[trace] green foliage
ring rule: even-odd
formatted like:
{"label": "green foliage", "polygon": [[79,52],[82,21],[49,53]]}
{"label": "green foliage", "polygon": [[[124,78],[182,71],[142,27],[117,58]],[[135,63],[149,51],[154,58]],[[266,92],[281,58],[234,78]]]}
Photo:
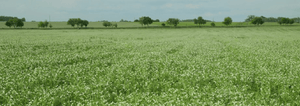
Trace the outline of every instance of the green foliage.
{"label": "green foliage", "polygon": [[245,19],[245,22],[251,22],[252,20],[253,19],[257,16],[254,15],[249,15],[247,19]]}
{"label": "green foliage", "polygon": [[41,28],[45,28],[46,27],[47,29],[49,22],[47,22],[47,20],[43,22],[42,21],[38,23],[38,27]]}
{"label": "green foliage", "polygon": [[212,21],[211,26],[215,27],[216,26],[214,22],[213,23]]}
{"label": "green foliage", "polygon": [[49,23],[46,19],[44,22],[44,27],[46,27],[47,28]]}
{"label": "green foliage", "polygon": [[196,19],[194,19],[194,24],[199,24],[199,27],[202,23],[203,25],[206,24],[206,20],[205,20],[200,16]]}
{"label": "green foliage", "polygon": [[179,23],[179,19],[175,18],[170,18],[167,20],[167,24],[172,25],[174,25],[176,27]]}
{"label": "green foliage", "polygon": [[230,17],[226,17],[223,22],[223,24],[227,26],[231,24],[232,23],[232,19]]}
{"label": "green foliage", "polygon": [[294,24],[295,20],[294,22],[294,19],[290,19],[289,22],[290,25]]}
{"label": "green foliage", "polygon": [[73,27],[74,27],[76,23],[76,19],[72,18],[68,20],[67,24],[72,26]]}
{"label": "green foliage", "polygon": [[262,17],[256,17],[251,20],[251,24],[258,25],[262,25],[264,22]]}
{"label": "green foliage", "polygon": [[165,23],[160,24],[164,27],[165,25]]}
{"label": "green foliage", "polygon": [[10,29],[12,25],[12,23],[8,21],[6,21],[5,25],[9,27]]}
{"label": "green foliage", "polygon": [[87,20],[82,20],[82,24],[80,25],[87,27],[89,23]]}
{"label": "green foliage", "polygon": [[285,18],[281,18],[281,20],[277,22],[281,25],[283,24],[284,25],[290,24],[291,25],[295,22],[294,19]]}
{"label": "green foliage", "polygon": [[154,22],[160,22],[160,20],[158,19],[154,20],[152,21]]}
{"label": "green foliage", "polygon": [[153,21],[150,17],[144,16],[142,17],[141,18],[140,16],[139,21],[141,25],[145,25],[150,26],[148,25],[153,23]]}
{"label": "green foliage", "polygon": [[108,27],[112,25],[110,22],[107,21],[102,23],[104,25],[102,26]]}
{"label": "green foliage", "polygon": [[22,20],[17,18],[12,18],[14,19],[10,19],[4,24],[9,27],[14,26],[14,28],[18,27],[22,27],[21,28],[25,25],[24,24]]}
{"label": "green foliage", "polygon": [[86,28],[89,23],[87,20],[83,20],[79,18],[72,18],[68,20],[67,24],[72,26],[73,28],[76,24],[79,29],[79,25],[81,27],[85,26]]}
{"label": "green foliage", "polygon": [[49,26],[51,29],[53,27],[51,23]]}
{"label": "green foliage", "polygon": [[134,22],[139,22],[139,20],[137,19],[135,19]]}
{"label": "green foliage", "polygon": [[26,19],[24,18],[20,19],[24,22],[26,22]]}
{"label": "green foliage", "polygon": [[111,25],[116,28],[118,27],[118,24],[116,23]]}
{"label": "green foliage", "polygon": [[9,21],[11,19],[19,19],[17,17],[5,16],[0,16],[0,20],[3,21]]}

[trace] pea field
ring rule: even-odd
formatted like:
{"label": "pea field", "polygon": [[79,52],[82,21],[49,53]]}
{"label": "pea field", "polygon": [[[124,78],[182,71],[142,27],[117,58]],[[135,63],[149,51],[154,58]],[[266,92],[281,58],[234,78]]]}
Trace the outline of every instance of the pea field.
{"label": "pea field", "polygon": [[257,27],[227,28],[175,28],[141,29],[72,29],[50,30],[0,30],[0,105],[27,106],[31,105],[38,106],[99,105],[211,105],[269,105],[273,106],[290,105],[300,105],[300,26],[259,26]]}

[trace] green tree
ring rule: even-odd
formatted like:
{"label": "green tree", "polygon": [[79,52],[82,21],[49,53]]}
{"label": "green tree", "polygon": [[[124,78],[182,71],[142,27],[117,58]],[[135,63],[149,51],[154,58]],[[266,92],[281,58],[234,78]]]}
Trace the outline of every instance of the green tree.
{"label": "green tree", "polygon": [[69,19],[67,23],[67,24],[72,26],[73,28],[75,26],[76,22],[75,20],[77,19],[72,18],[74,19]]}
{"label": "green tree", "polygon": [[262,25],[264,22],[262,17],[255,17],[255,18],[251,20],[251,24],[258,25]]}
{"label": "green tree", "polygon": [[174,25],[176,27],[179,23],[179,19],[175,18],[170,18],[167,20],[167,24],[172,25]]}
{"label": "green tree", "polygon": [[24,22],[20,19],[18,19],[17,23],[17,27],[21,27],[21,29],[24,25]]}
{"label": "green tree", "polygon": [[230,17],[226,17],[223,22],[223,24],[227,25],[227,26],[231,24],[232,23],[232,19]]}
{"label": "green tree", "polygon": [[164,27],[165,25],[165,23],[160,24]]}
{"label": "green tree", "polygon": [[215,27],[215,23],[213,22],[212,21],[211,26]]}
{"label": "green tree", "polygon": [[77,26],[77,27],[81,26],[82,28],[82,20],[80,18],[76,18],[78,19],[75,19],[75,23]]}
{"label": "green tree", "polygon": [[112,25],[113,27],[117,28],[118,27],[117,23],[116,23]]}
{"label": "green tree", "polygon": [[294,24],[295,20],[294,22],[294,19],[290,19],[289,23],[290,25]]}
{"label": "green tree", "polygon": [[52,28],[53,27],[50,23],[49,27]]}
{"label": "green tree", "polygon": [[140,24],[150,26],[148,25],[153,23],[153,20],[149,17],[143,16],[145,17],[141,17],[139,18]]}
{"label": "green tree", "polygon": [[20,19],[24,22],[26,22],[26,19],[24,18]]}
{"label": "green tree", "polygon": [[86,27],[88,26],[89,22],[86,20],[82,20],[82,25]]}
{"label": "green tree", "polygon": [[103,26],[107,27],[112,25],[110,22],[106,21],[107,22],[103,22]]}
{"label": "green tree", "polygon": [[44,28],[45,26],[44,22],[40,21],[42,22],[39,22],[38,27],[40,28]]}
{"label": "green tree", "polygon": [[10,29],[12,25],[12,23],[8,21],[6,21],[5,25],[9,27]]}
{"label": "green tree", "polygon": [[139,22],[139,20],[137,19],[135,19],[134,22]]}
{"label": "green tree", "polygon": [[196,19],[194,19],[194,24],[199,24],[199,26],[202,24],[206,24],[206,20],[205,20],[200,16]]}
{"label": "green tree", "polygon": [[245,22],[249,22],[257,16],[254,15],[249,15],[247,19],[245,19]]}
{"label": "green tree", "polygon": [[44,22],[44,27],[46,27],[47,28],[49,23],[49,21],[48,23],[46,19]]}
{"label": "green tree", "polygon": [[24,25],[24,24],[22,20],[17,18],[12,18],[14,19],[8,19],[10,20],[6,22],[12,24],[10,25],[15,27],[13,28],[20,27],[22,28]]}

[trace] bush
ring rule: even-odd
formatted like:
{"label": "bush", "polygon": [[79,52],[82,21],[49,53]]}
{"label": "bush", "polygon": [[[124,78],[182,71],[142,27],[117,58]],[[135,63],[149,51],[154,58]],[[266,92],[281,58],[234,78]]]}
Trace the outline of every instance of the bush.
{"label": "bush", "polygon": [[118,25],[116,24],[118,23],[112,25],[112,26],[117,28]]}
{"label": "bush", "polygon": [[212,21],[211,26],[215,27],[215,23],[213,22]]}
{"label": "bush", "polygon": [[52,28],[53,27],[50,23],[49,27]]}
{"label": "bush", "polygon": [[165,25],[165,23],[160,24],[164,27]]}
{"label": "bush", "polygon": [[113,25],[109,22],[103,22],[103,26],[107,27]]}

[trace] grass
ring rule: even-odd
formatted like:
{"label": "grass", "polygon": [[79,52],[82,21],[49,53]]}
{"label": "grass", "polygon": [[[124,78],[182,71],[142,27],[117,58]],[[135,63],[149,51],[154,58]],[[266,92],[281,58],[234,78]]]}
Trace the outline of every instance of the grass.
{"label": "grass", "polygon": [[300,105],[300,85],[299,81],[300,61],[300,46],[299,27],[249,27],[245,28],[219,28],[165,29],[135,29],[71,30],[0,30],[0,105],[70,105],[185,105]]}

